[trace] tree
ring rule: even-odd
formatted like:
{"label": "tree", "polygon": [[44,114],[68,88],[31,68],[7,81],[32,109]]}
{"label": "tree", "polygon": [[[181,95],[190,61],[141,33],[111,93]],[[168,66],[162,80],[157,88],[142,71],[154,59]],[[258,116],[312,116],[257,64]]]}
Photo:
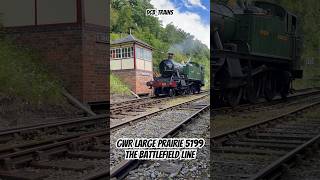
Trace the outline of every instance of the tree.
{"label": "tree", "polygon": [[149,0],[112,0],[111,5],[111,39],[114,40],[120,37],[120,33],[128,33],[131,28],[132,30],[132,34],[137,38],[149,44],[153,47],[153,66],[157,67],[160,62],[167,57],[168,50],[174,50],[176,56],[175,60],[179,62],[186,62],[190,56],[193,61],[206,66],[206,81],[209,82],[210,75],[209,72],[209,63],[210,53],[207,47],[188,33],[178,28],[172,24],[169,24],[164,28],[158,18],[150,16],[146,16],[145,13],[146,9],[150,9],[155,8],[151,5]]}

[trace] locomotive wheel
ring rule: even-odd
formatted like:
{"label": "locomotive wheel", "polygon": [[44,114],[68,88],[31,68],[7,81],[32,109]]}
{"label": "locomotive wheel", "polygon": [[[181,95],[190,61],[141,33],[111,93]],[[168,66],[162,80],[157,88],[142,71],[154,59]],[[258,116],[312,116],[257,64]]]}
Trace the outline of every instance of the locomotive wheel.
{"label": "locomotive wheel", "polygon": [[201,87],[199,86],[196,87],[197,94],[199,94],[201,90]]}
{"label": "locomotive wheel", "polygon": [[157,87],[154,91],[154,95],[157,97],[161,96],[160,95],[160,89],[158,88]]}
{"label": "locomotive wheel", "polygon": [[168,95],[171,97],[172,97],[176,94],[175,93],[173,89],[169,89]]}
{"label": "locomotive wheel", "polygon": [[290,85],[291,84],[287,85],[284,85],[284,86],[281,92],[280,93],[282,99],[287,99],[288,94],[289,96]]}
{"label": "locomotive wheel", "polygon": [[272,80],[272,76],[270,73],[269,75],[266,79],[266,83],[265,81],[266,84],[264,92],[265,96],[265,99],[268,101],[272,101],[274,97],[275,97],[277,93],[276,88],[275,81]]}
{"label": "locomotive wheel", "polygon": [[192,94],[196,94],[196,89],[193,85],[191,88],[191,92]]}
{"label": "locomotive wheel", "polygon": [[233,107],[237,106],[239,103],[242,96],[242,89],[240,88],[235,88],[231,89],[228,89],[225,96],[228,104]]}
{"label": "locomotive wheel", "polygon": [[213,94],[210,99],[211,102],[210,103],[212,106],[213,107],[215,108],[220,107],[223,105],[221,98],[221,96],[216,94]]}
{"label": "locomotive wheel", "polygon": [[282,82],[283,82],[280,92],[280,94],[282,98],[282,99],[286,99],[289,93],[290,87],[290,74],[288,72],[284,72],[283,74],[283,78]]}
{"label": "locomotive wheel", "polygon": [[189,95],[190,94],[190,90],[188,89],[187,88],[184,92],[185,95]]}
{"label": "locomotive wheel", "polygon": [[257,99],[257,94],[256,90],[253,85],[248,85],[246,88],[246,98],[249,103],[256,103]]}

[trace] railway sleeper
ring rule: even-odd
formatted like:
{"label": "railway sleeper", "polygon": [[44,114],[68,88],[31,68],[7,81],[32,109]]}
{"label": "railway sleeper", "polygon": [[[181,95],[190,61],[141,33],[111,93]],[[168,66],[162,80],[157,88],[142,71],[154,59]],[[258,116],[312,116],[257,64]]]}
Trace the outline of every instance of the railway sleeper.
{"label": "railway sleeper", "polygon": [[256,148],[273,149],[278,149],[291,150],[295,148],[296,146],[297,145],[287,144],[275,144],[260,142],[241,142],[237,141],[239,142],[234,142],[226,143],[226,145],[241,147],[252,147]]}
{"label": "railway sleeper", "polygon": [[225,146],[217,148],[212,148],[212,152],[221,153],[228,153],[245,154],[249,154],[266,155],[272,155],[281,156],[285,154],[287,152],[283,151],[279,151],[266,149],[256,149],[250,148],[236,147],[228,146]]}
{"label": "railway sleeper", "polygon": [[272,128],[268,128],[266,129],[260,130],[255,133],[267,133],[284,134],[299,134],[303,135],[304,134],[309,135],[307,134],[314,135],[315,135],[319,133],[319,131],[309,131],[297,129],[296,130],[292,129],[291,130],[289,129],[284,129]]}
{"label": "railway sleeper", "polygon": [[232,174],[225,174],[225,172],[221,172],[221,174],[215,174],[214,178],[215,177],[218,179],[247,179],[251,177],[251,175],[245,174],[238,174],[240,173],[236,174],[238,173]]}
{"label": "railway sleeper", "polygon": [[259,142],[268,143],[273,144],[271,143],[280,144],[291,144],[300,145],[304,143],[306,141],[296,140],[287,140],[271,139],[263,139],[247,138],[242,138],[238,141],[251,142]]}
{"label": "railway sleeper", "polygon": [[80,151],[72,152],[74,151],[70,151],[65,155],[72,158],[79,158],[96,159],[105,159],[106,157],[106,152],[102,152],[90,151]]}
{"label": "railway sleeper", "polygon": [[81,171],[94,168],[94,164],[86,162],[81,162],[73,160],[66,160],[62,161],[39,161],[33,162],[32,161],[31,166],[38,168],[49,169],[51,168],[56,169],[66,170]]}
{"label": "railway sleeper", "polygon": [[301,122],[297,121],[299,122],[293,122],[288,125],[288,126],[292,125],[293,126],[311,127],[316,127],[320,125],[320,122],[310,122],[308,121],[306,125],[306,122]]}
{"label": "railway sleeper", "polygon": [[32,161],[33,159],[34,161],[34,157],[31,155],[26,155],[28,156],[24,156],[17,158],[6,158],[2,160],[1,165],[1,169],[6,170],[12,170],[23,164],[25,164]]}
{"label": "railway sleeper", "polygon": [[107,152],[109,148],[109,145],[104,145],[100,144],[102,145],[98,145],[91,148],[92,150],[96,151]]}
{"label": "railway sleeper", "polygon": [[309,140],[313,138],[315,136],[309,135],[303,135],[289,134],[291,135],[287,134],[282,134],[266,133],[255,133],[254,135],[248,136],[250,137],[262,139],[273,139],[290,140],[297,140],[295,139],[302,140]]}
{"label": "railway sleeper", "polygon": [[276,128],[279,129],[287,129],[292,130],[290,129],[297,130],[295,129],[304,130],[315,130],[320,131],[320,129],[317,125],[317,127],[313,126],[303,125],[280,125]]}
{"label": "railway sleeper", "polygon": [[10,171],[0,171],[0,178],[15,180],[36,180],[43,179],[49,177],[50,174],[47,172],[34,172],[22,170],[12,170]]}
{"label": "railway sleeper", "polygon": [[231,160],[212,160],[211,162],[215,164],[219,164],[230,165],[234,167],[235,166],[243,167],[246,166],[258,167],[261,166],[261,167],[265,164],[261,163],[260,164],[258,163],[245,161]]}
{"label": "railway sleeper", "polygon": [[15,138],[11,136],[1,136],[0,139],[0,144],[4,144],[8,142],[13,140]]}

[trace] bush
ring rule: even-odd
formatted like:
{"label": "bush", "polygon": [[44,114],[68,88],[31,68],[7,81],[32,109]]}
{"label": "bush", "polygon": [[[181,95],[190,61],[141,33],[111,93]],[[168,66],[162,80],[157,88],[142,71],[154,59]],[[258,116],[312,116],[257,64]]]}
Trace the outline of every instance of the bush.
{"label": "bush", "polygon": [[59,82],[49,75],[49,74],[45,69],[42,65],[41,67],[40,58],[36,53],[31,50],[23,48],[19,48],[9,41],[4,39],[0,39],[0,92],[10,96],[17,96],[31,103],[38,104],[44,104],[42,103],[52,104],[61,103],[63,99],[61,92],[62,87]]}
{"label": "bush", "polygon": [[110,74],[110,93],[113,94],[129,95],[130,94],[130,90],[116,75]]}
{"label": "bush", "polygon": [[303,68],[303,77],[302,79],[298,79],[294,81],[293,86],[296,89],[310,88],[315,87],[320,87],[320,75],[319,70],[320,66],[316,63],[317,64],[309,65],[305,65]]}

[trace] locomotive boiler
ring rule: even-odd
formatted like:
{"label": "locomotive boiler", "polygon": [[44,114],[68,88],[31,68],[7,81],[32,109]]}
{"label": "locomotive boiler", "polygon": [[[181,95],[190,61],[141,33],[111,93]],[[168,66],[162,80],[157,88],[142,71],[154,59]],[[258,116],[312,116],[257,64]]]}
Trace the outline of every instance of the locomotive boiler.
{"label": "locomotive boiler", "polygon": [[211,100],[213,105],[228,104],[235,107],[241,101],[252,103],[256,102],[258,98],[262,97],[270,101],[278,95],[285,99],[290,92],[293,79],[302,78],[302,71],[299,66],[301,54],[301,42],[298,31],[298,21],[296,16],[277,4],[260,1],[253,1],[250,5],[244,1],[239,0],[234,4],[225,2],[217,1],[211,4],[211,61],[210,65],[212,74],[211,79]]}
{"label": "locomotive boiler", "polygon": [[201,87],[204,86],[204,67],[195,62],[187,62],[186,64],[182,64],[178,63],[173,60],[173,54],[169,52],[168,58],[160,62],[159,67],[160,75],[159,77],[155,77],[153,81],[147,82],[147,86],[154,89],[154,96],[164,95],[171,96],[185,94],[196,93],[200,93]]}

